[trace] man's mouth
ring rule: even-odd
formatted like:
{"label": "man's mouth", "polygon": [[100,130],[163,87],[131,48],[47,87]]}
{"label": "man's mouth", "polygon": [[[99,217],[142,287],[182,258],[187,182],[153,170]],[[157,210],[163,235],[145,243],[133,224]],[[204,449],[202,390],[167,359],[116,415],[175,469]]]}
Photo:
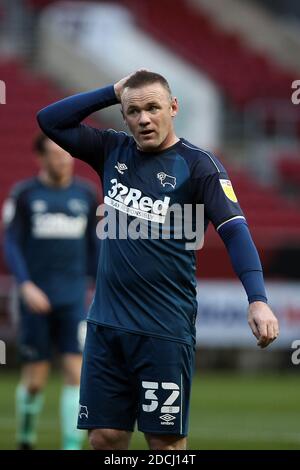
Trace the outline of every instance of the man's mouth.
{"label": "man's mouth", "polygon": [[150,130],[144,130],[140,132],[141,135],[146,136],[150,135],[154,133],[154,131],[149,129]]}

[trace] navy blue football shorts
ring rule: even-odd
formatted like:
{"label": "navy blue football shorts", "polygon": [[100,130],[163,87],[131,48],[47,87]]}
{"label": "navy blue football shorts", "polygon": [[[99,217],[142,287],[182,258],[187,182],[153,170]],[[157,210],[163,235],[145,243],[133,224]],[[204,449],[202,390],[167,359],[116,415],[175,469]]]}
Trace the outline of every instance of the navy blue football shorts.
{"label": "navy blue football shorts", "polygon": [[78,429],[92,429],[103,428],[133,431],[136,422],[139,431],[151,434],[173,434],[181,436],[186,436],[188,432],[188,421],[191,385],[194,366],[194,348],[186,344],[150,336],[141,335],[103,326],[88,322],[81,377],[80,400],[78,423]]}
{"label": "navy blue football shorts", "polygon": [[21,301],[20,308],[18,335],[20,356],[22,362],[34,362],[47,360],[51,359],[55,351],[61,354],[72,353],[77,354],[82,353],[86,331],[86,313],[84,303],[80,302],[56,308],[48,314],[38,314],[32,313]]}

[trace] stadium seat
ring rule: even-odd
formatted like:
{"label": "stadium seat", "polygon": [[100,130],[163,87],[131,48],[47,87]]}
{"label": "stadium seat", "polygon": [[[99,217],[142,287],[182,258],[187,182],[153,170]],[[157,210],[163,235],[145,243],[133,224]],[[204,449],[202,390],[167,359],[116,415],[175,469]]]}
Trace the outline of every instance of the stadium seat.
{"label": "stadium seat", "polygon": [[216,25],[206,13],[194,8],[191,3],[183,0],[176,0],[176,10],[172,0],[162,0],[158,2],[147,0],[142,1],[136,0],[120,0],[120,3],[125,4],[136,16],[137,22],[151,34],[182,55],[214,80],[233,103],[240,109],[253,100],[265,98],[290,100],[290,86],[297,73],[283,68],[274,62],[262,53],[251,49],[241,41],[237,34],[223,30]]}

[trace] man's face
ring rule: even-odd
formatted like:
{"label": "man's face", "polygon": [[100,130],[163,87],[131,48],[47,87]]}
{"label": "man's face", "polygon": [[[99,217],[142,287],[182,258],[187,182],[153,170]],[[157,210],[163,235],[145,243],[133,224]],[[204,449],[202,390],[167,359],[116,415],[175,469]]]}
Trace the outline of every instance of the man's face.
{"label": "man's face", "polygon": [[140,88],[125,88],[121,98],[123,116],[136,142],[139,149],[147,152],[162,150],[170,145],[174,137],[173,118],[177,114],[178,106],[176,98],[171,98],[167,90],[159,83],[154,83]]}
{"label": "man's face", "polygon": [[45,143],[45,153],[39,159],[41,167],[47,172],[51,179],[58,182],[72,177],[74,164],[73,159],[67,152],[60,147],[54,142],[49,139]]}

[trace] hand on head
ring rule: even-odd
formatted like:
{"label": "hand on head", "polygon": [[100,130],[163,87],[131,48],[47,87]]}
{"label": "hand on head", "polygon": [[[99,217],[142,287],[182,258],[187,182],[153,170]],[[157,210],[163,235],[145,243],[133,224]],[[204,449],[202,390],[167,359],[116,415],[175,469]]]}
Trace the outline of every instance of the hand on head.
{"label": "hand on head", "polygon": [[149,71],[148,69],[142,68],[126,76],[114,84],[114,88],[116,96],[119,101],[121,101],[121,97],[124,90],[124,86],[127,80],[138,71]]}

